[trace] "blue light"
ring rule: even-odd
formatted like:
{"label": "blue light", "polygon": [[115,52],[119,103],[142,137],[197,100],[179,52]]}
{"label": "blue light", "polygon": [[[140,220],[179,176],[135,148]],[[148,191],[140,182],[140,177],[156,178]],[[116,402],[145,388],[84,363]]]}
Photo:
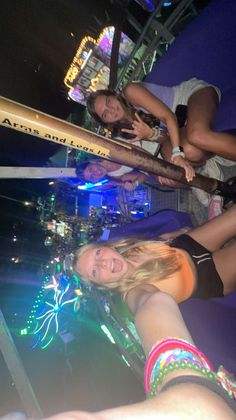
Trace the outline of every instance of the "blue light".
{"label": "blue light", "polygon": [[148,11],[151,12],[155,9],[155,8],[151,1],[147,0],[146,1],[148,7]]}
{"label": "blue light", "polygon": [[163,5],[164,7],[168,7],[172,5],[172,2],[170,1],[168,2],[164,2]]}
{"label": "blue light", "polygon": [[95,183],[86,183],[83,185],[78,186],[78,189],[81,190],[86,190],[90,189],[94,187],[101,186],[101,185],[106,183],[110,180],[106,179],[103,179],[105,180],[102,180],[94,184]]}

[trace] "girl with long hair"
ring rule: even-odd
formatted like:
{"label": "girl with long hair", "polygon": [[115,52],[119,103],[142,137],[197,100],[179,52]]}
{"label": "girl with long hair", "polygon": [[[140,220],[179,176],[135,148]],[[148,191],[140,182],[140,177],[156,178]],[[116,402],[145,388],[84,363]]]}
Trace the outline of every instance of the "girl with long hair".
{"label": "girl with long hair", "polygon": [[174,232],[167,241],[143,241],[132,238],[111,242],[88,244],[77,250],[75,254],[74,267],[82,279],[106,288],[118,290],[123,296],[131,311],[135,313],[142,295],[159,290],[169,294],[179,303],[191,297],[206,298],[223,296],[236,290],[236,267],[234,259],[236,254],[236,241],[234,240],[224,247],[224,244],[236,236],[236,204],[223,214],[202,225],[176,237]]}
{"label": "girl with long hair", "polygon": [[220,89],[204,81],[193,78],[173,87],[167,87],[149,83],[129,83],[120,95],[107,89],[94,92],[88,97],[87,104],[88,111],[97,122],[111,131],[113,136],[120,136],[138,144],[139,142],[160,143],[161,147],[161,153],[164,159],[170,160],[177,165],[184,167],[187,179],[192,179],[194,171],[191,165],[203,165],[207,159],[214,155],[218,155],[224,158],[236,161],[236,136],[226,133],[212,131],[218,106],[221,96]]}
{"label": "girl with long hair", "polygon": [[[49,418],[48,420],[80,420],[157,419],[199,419],[205,418],[235,420],[236,406],[236,381],[222,366],[216,371],[205,354],[197,348],[185,324],[177,304],[179,287],[174,280],[177,273],[181,273],[180,280],[182,284],[182,298],[195,294],[206,297],[230,293],[236,287],[236,268],[235,261],[236,241],[222,248],[223,243],[236,235],[236,206],[233,206],[230,210],[207,224],[188,232],[187,243],[195,246],[194,255],[188,258],[186,252],[174,245],[163,244],[160,249],[154,242],[124,240],[112,244],[104,245],[95,244],[84,247],[77,252],[74,263],[75,268],[84,279],[109,288],[117,288],[125,295],[129,306],[134,314],[135,324],[147,357],[144,373],[144,382],[147,399],[137,403],[92,413],[77,411],[62,413]],[[168,277],[170,281],[169,290],[163,284]],[[190,279],[188,283],[183,270],[184,265]],[[187,237],[181,237],[182,245]]]}

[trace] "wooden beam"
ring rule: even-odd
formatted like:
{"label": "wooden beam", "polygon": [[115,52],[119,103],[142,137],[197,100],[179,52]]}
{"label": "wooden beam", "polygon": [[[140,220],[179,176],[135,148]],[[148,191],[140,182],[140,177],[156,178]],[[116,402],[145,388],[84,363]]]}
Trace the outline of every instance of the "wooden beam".
{"label": "wooden beam", "polygon": [[[209,193],[215,193],[230,197],[232,196],[232,187],[225,183],[212,178],[208,178],[198,174],[189,183],[186,181],[184,169],[168,162],[149,155],[144,151],[130,144],[121,141],[105,138],[80,127],[25,106],[0,96],[0,125],[31,135],[36,136],[46,141],[54,142],[58,144],[70,147],[90,153],[102,158],[110,160],[136,169],[145,171],[151,174],[158,175],[184,183],[204,190]],[[235,191],[233,191],[233,196],[235,196]]]}

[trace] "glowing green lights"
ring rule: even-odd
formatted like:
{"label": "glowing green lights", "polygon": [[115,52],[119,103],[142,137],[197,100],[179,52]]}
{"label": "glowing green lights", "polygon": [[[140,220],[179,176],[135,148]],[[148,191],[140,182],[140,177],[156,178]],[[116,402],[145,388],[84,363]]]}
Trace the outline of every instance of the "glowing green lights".
{"label": "glowing green lights", "polygon": [[121,355],[122,358],[125,363],[129,368],[130,366],[130,365],[128,361],[127,360],[124,355]]}
{"label": "glowing green lights", "polygon": [[107,327],[103,324],[101,326],[102,331],[103,331],[106,335],[110,341],[114,344],[115,344],[115,341],[113,337]]}

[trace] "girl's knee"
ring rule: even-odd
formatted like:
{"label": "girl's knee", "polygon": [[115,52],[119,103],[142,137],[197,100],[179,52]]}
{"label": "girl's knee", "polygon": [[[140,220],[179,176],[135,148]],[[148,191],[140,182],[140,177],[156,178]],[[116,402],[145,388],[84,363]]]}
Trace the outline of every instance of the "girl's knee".
{"label": "girl's knee", "polygon": [[212,131],[211,130],[204,127],[195,127],[191,128],[188,128],[187,131],[188,141],[191,145],[196,147],[197,148],[205,150],[206,146],[210,140],[212,133]]}
{"label": "girl's knee", "polygon": [[196,147],[189,143],[186,143],[185,147],[184,145],[184,150],[186,158],[187,159],[193,163],[204,165],[206,161],[209,157],[209,153],[206,152]]}

